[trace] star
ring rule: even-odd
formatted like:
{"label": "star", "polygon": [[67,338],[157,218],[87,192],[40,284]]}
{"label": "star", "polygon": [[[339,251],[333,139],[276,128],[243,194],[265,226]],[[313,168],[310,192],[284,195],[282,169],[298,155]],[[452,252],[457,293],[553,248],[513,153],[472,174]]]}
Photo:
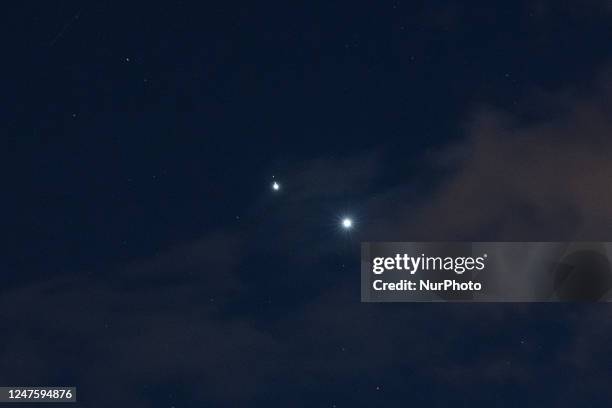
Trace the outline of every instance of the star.
{"label": "star", "polygon": [[272,189],[275,191],[279,191],[280,189],[280,184],[278,182],[274,181],[272,185]]}
{"label": "star", "polygon": [[353,222],[351,218],[346,217],[342,219],[342,227],[345,229],[351,229],[353,225]]}

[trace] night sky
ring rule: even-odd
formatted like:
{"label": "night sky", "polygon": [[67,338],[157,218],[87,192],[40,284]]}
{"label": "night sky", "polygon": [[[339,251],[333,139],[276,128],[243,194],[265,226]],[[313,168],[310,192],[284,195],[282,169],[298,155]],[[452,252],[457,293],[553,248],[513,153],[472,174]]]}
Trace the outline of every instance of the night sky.
{"label": "night sky", "polygon": [[[478,407],[609,406],[612,399],[612,311],[604,304],[369,304],[360,302],[360,241],[612,240],[612,3],[606,0],[471,1],[380,1],[240,2],[140,2],[48,1],[7,3],[3,11],[1,120],[4,185],[0,306],[0,385],[75,385],[82,407]],[[353,219],[353,229],[342,229],[342,217]]]}

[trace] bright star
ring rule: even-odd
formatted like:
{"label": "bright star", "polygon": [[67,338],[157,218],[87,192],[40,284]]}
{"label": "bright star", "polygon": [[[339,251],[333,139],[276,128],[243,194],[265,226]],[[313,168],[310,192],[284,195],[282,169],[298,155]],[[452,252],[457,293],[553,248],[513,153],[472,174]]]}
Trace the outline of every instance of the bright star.
{"label": "bright star", "polygon": [[342,221],[342,227],[346,229],[348,229],[352,228],[353,224],[353,222],[351,218],[344,218]]}
{"label": "bright star", "polygon": [[280,190],[280,185],[275,181],[274,183],[273,181],[272,188],[275,192],[276,191]]}

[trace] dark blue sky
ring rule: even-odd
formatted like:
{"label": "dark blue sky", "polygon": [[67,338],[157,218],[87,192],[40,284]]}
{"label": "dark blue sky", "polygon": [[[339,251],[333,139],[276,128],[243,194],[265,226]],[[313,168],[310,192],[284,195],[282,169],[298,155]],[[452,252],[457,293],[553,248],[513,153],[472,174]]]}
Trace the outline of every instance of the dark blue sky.
{"label": "dark blue sky", "polygon": [[[612,9],[604,0],[540,2],[356,1],[251,4],[236,2],[21,2],[5,9],[2,111],[7,187],[3,279],[4,325],[20,322],[4,346],[1,383],[70,383],[82,387],[83,407],[119,404],[94,385],[97,380],[111,382],[132,406],[465,406],[530,406],[573,404],[605,390],[600,382],[611,374],[599,360],[580,354],[592,340],[603,354],[609,330],[591,331],[590,316],[605,320],[604,311],[569,307],[360,305],[358,293],[358,252],[360,240],[475,239],[560,239],[578,232],[609,238],[612,202],[603,192],[610,148],[608,100]],[[336,229],[338,217],[347,212],[356,215],[356,232],[349,237]],[[283,195],[272,196],[269,190],[272,174],[283,183]],[[49,325],[47,312],[68,315],[70,322]],[[589,188],[577,187],[573,180],[597,174]],[[576,385],[575,377],[587,378],[587,384]]]}

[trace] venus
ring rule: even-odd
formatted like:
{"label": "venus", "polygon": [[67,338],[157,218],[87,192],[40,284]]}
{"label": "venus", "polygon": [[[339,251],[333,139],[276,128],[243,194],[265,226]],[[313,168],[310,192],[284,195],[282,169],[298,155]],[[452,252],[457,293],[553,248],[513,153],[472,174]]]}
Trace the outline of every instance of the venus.
{"label": "venus", "polygon": [[351,229],[353,225],[353,222],[351,218],[344,218],[342,221],[342,227],[345,229]]}

